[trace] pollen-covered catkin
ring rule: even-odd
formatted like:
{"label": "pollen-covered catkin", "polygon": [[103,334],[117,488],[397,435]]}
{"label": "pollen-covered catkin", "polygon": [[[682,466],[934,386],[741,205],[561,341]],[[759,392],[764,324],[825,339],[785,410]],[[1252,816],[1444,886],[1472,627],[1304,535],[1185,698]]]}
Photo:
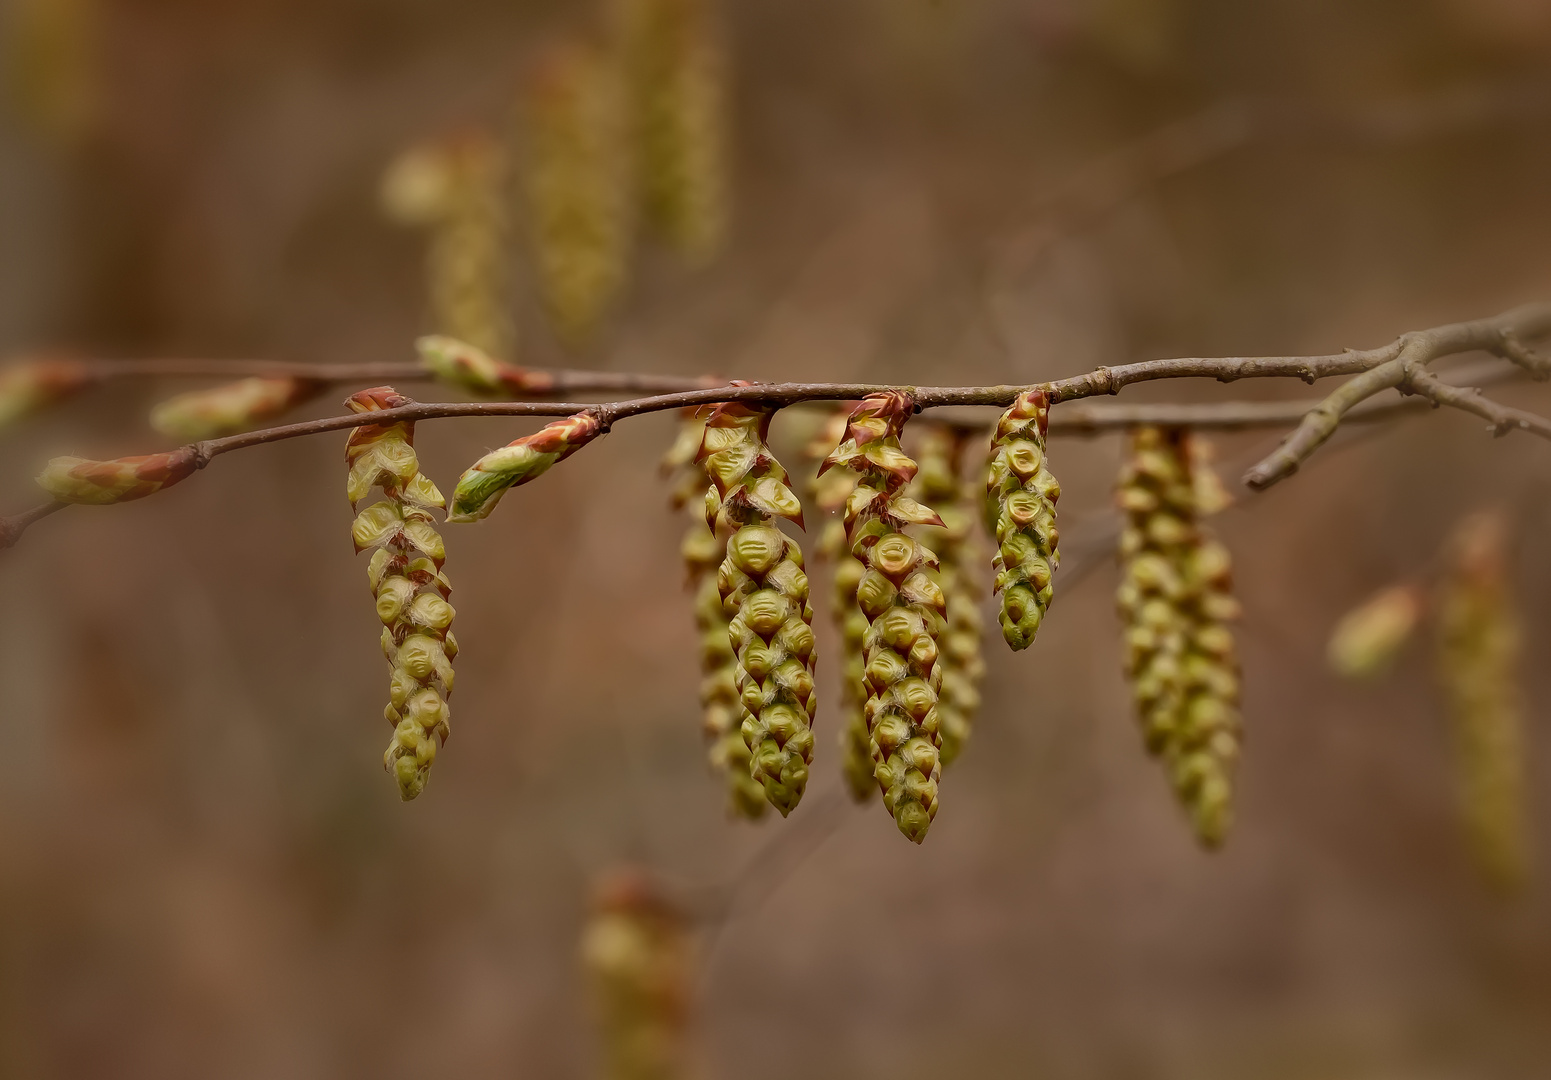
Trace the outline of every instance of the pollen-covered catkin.
{"label": "pollen-covered catkin", "polygon": [[[858,482],[858,474],[848,469],[834,469],[816,475],[809,486],[815,503],[834,518],[825,522],[816,547],[816,557],[830,562],[832,581],[831,617],[840,638],[841,664],[841,715],[838,731],[842,776],[853,799],[860,804],[869,801],[878,794],[865,711],[867,696],[863,645],[869,621],[857,606],[856,591],[866,567],[852,555],[846,537],[844,509]],[[821,461],[844,437],[852,406],[846,403],[828,419],[807,449],[808,457]]]}
{"label": "pollen-covered catkin", "polygon": [[1025,391],[999,419],[993,434],[987,470],[985,511],[987,528],[998,547],[993,558],[996,591],[1001,597],[1000,620],[1004,639],[1013,650],[1022,650],[1031,645],[1053,597],[1052,577],[1059,564],[1056,506],[1061,487],[1047,466],[1046,443],[1049,402],[1044,390]]}
{"label": "pollen-covered catkin", "polygon": [[[445,553],[430,510],[445,507],[443,496],[419,468],[413,445],[413,423],[401,422],[352,428],[346,449],[348,498],[354,508],[378,487],[386,497],[359,512],[351,529],[356,552],[373,549],[368,575],[383,628],[382,649],[392,668],[389,703],[384,714],[394,733],[384,756],[384,767],[396,779],[402,800],[411,801],[423,791],[437,753],[448,737],[450,713],[447,702],[453,687],[452,663],[458,647],[449,627],[455,614],[448,601],[451,586],[442,570]],[[346,403],[356,413],[370,413],[411,404],[390,387],[378,387],[353,394]]]}
{"label": "pollen-covered catkin", "polygon": [[736,678],[743,714],[741,730],[751,756],[750,774],[763,786],[767,800],[785,816],[796,807],[806,789],[814,742],[811,726],[817,704],[813,676],[816,654],[808,582],[799,545],[776,526],[782,517],[803,527],[802,507],[787,482],[787,474],[766,445],[772,410],[733,401],[719,406],[707,420],[700,459],[713,484],[706,501],[707,521],[718,536],[726,536],[726,554],[716,579],[729,624],[729,637],[737,656]]}
{"label": "pollen-covered catkin", "polygon": [[1460,799],[1466,832],[1478,865],[1495,886],[1508,892],[1522,886],[1529,872],[1530,843],[1524,793],[1525,749],[1519,683],[1520,631],[1511,600],[1506,522],[1499,513],[1485,512],[1467,518],[1458,528],[1451,544],[1450,561],[1439,588],[1439,668],[1453,722]]}
{"label": "pollen-covered catkin", "polygon": [[507,168],[505,155],[497,141],[485,133],[470,131],[438,142],[410,149],[392,164],[383,181],[382,202],[389,216],[402,223],[429,227],[431,236],[427,259],[427,277],[435,330],[473,345],[496,357],[511,360],[516,349],[509,305],[509,223],[505,193]]}
{"label": "pollen-covered catkin", "polygon": [[938,643],[946,604],[936,575],[937,557],[905,531],[909,525],[942,525],[934,511],[903,493],[917,471],[916,463],[900,448],[899,437],[914,408],[914,400],[904,391],[888,391],[863,398],[851,415],[842,441],[824,462],[825,469],[838,465],[858,474],[858,483],[847,502],[845,516],[850,551],[865,567],[855,595],[857,605],[867,620],[864,674],[868,696],[865,709],[874,774],[886,805],[904,836],[920,844],[937,812],[941,761],[938,697],[943,682]]}
{"label": "pollen-covered catkin", "polygon": [[1231,820],[1231,772],[1238,755],[1240,733],[1238,668],[1230,625],[1239,608],[1231,592],[1231,562],[1228,552],[1201,524],[1189,433],[1182,429],[1143,427],[1134,430],[1118,487],[1118,501],[1127,520],[1119,542],[1123,576],[1116,600],[1124,626],[1125,663],[1148,750],[1160,757],[1203,845],[1215,847],[1224,839]]}
{"label": "pollen-covered catkin", "polygon": [[186,392],[160,403],[151,411],[150,422],[154,429],[177,438],[195,440],[209,439],[250,430],[315,396],[326,385],[316,380],[287,376],[248,378],[211,388]]}
{"label": "pollen-covered catkin", "polygon": [[605,50],[584,41],[553,44],[537,63],[527,83],[521,111],[525,141],[522,178],[541,294],[559,339],[572,348],[589,340],[620,290],[626,275],[632,216],[628,130],[619,69]]}
{"label": "pollen-covered catkin", "polygon": [[686,918],[648,877],[635,870],[612,873],[597,887],[591,915],[584,930],[581,949],[583,962],[591,981],[609,1080],[676,1080],[686,1074],[686,1039],[691,997],[692,949]]}
{"label": "pollen-covered catkin", "polygon": [[703,729],[711,767],[726,780],[730,813],[752,819],[760,818],[768,806],[763,787],[750,774],[751,753],[744,742],[741,728],[743,712],[736,683],[736,658],[729,636],[729,618],[724,609],[716,573],[725,555],[725,538],[714,534],[706,521],[704,496],[709,480],[697,458],[704,436],[706,417],[701,410],[687,409],[675,441],[662,460],[662,471],[672,482],[670,505],[675,509],[690,508],[692,520],[682,540],[680,552],[686,567],[686,584],[694,593],[694,614],[699,635],[701,676],[700,699],[703,711]]}
{"label": "pollen-covered catkin", "polygon": [[939,580],[946,604],[945,627],[941,640],[943,677],[938,706],[944,768],[952,764],[968,741],[980,702],[979,684],[985,670],[982,649],[983,625],[979,604],[983,592],[976,571],[979,552],[976,495],[961,477],[963,452],[969,433],[964,429],[931,422],[923,425],[918,454],[919,469],[910,493],[937,512],[944,526],[919,528],[918,538],[939,558]]}
{"label": "pollen-covered catkin", "polygon": [[705,261],[715,255],[723,243],[727,219],[726,63],[711,16],[711,0],[616,0],[616,28],[628,77],[643,210],[648,224],[670,245],[690,260]]}

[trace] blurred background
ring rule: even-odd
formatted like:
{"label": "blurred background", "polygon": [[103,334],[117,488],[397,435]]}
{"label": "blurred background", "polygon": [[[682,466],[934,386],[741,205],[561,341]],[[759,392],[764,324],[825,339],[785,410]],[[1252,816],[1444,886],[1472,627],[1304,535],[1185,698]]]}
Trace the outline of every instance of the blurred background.
{"label": "blurred background", "polygon": [[[695,633],[676,550],[682,526],[651,466],[674,435],[671,415],[635,419],[505,503],[487,522],[445,529],[460,645],[452,735],[424,797],[403,805],[380,768],[386,678],[363,560],[351,557],[339,435],[230,456],[173,493],[113,510],[79,509],[41,523],[0,561],[0,1077],[587,1077],[602,1071],[578,946],[595,877],[630,862],[718,913],[695,929],[693,1077],[1046,1077],[1064,1080],[1449,1080],[1545,1077],[1551,1054],[1551,910],[1542,880],[1507,898],[1482,884],[1462,837],[1448,724],[1424,641],[1384,681],[1352,687],[1326,672],[1325,639],[1341,614],[1390,581],[1429,573],[1453,523],[1474,508],[1502,506],[1516,536],[1512,591],[1522,614],[1530,821],[1544,817],[1551,761],[1542,738],[1551,568],[1534,556],[1551,524],[1546,448],[1454,413],[1425,415],[1331,444],[1293,480],[1224,512],[1216,526],[1237,557],[1247,737],[1234,836],[1221,854],[1200,852],[1138,737],[1121,673],[1111,565],[1071,555],[1037,646],[1016,656],[990,639],[983,714],[921,849],[903,840],[879,805],[852,810],[836,773],[834,635],[822,617],[818,756],[806,801],[787,821],[731,822],[700,743]],[[556,332],[522,243],[505,298],[518,363],[697,375],[963,384],[1025,383],[1152,356],[1329,352],[1551,296],[1551,6],[1532,0],[724,0],[714,16],[725,65],[728,213],[718,249],[687,260],[648,240],[589,336]],[[427,237],[382,213],[382,176],[406,148],[472,128],[504,136],[545,50],[601,24],[593,4],[472,0],[7,0],[0,23],[6,98],[0,125],[0,351],[66,347],[88,356],[404,361],[435,321],[425,282]],[[30,478],[56,452],[115,457],[174,445],[145,426],[149,406],[191,382],[117,382],[0,435],[0,493],[13,511],[36,501]],[[1055,438],[1064,537],[1105,535],[1120,439]],[[445,490],[477,455],[538,425],[482,418],[421,424],[421,463]],[[1129,401],[1309,396],[1307,386],[1175,383],[1126,390]],[[1229,478],[1280,437],[1254,431],[1217,441]],[[796,475],[812,420],[778,417],[775,440]],[[1516,386],[1501,396],[1545,412],[1551,392]],[[336,413],[341,389],[298,415]]]}

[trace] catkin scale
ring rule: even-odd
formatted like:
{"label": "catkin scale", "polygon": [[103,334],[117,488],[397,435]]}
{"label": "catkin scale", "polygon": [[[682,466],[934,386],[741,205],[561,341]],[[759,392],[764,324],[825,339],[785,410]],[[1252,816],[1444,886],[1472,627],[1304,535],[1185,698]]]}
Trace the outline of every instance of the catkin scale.
{"label": "catkin scale", "polygon": [[[831,617],[840,640],[841,666],[840,721],[837,727],[842,777],[853,800],[863,804],[878,795],[865,712],[866,703],[864,642],[869,622],[856,605],[856,592],[866,567],[850,553],[843,511],[860,478],[849,469],[833,469],[816,475],[809,485],[813,499],[824,512],[838,515],[824,524],[815,550],[817,557],[830,563],[832,583]],[[808,456],[821,462],[844,437],[852,405],[844,402],[829,418],[807,448]]]}
{"label": "catkin scale", "polygon": [[675,509],[690,508],[692,519],[679,548],[686,570],[686,584],[694,593],[694,615],[698,634],[701,677],[700,694],[708,761],[726,781],[729,813],[751,819],[761,818],[768,806],[763,787],[750,775],[751,754],[742,738],[742,711],[736,678],[736,656],[729,637],[729,619],[723,607],[717,571],[725,555],[725,538],[716,535],[706,521],[704,493],[709,478],[697,460],[707,422],[703,410],[689,409],[685,410],[675,441],[662,459],[661,470],[672,482],[670,505]]}
{"label": "catkin scale", "polygon": [[713,482],[707,498],[707,522],[715,534],[726,537],[725,556],[717,572],[717,584],[728,621],[728,636],[737,657],[736,684],[743,713],[741,731],[750,756],[750,774],[763,786],[767,800],[784,816],[794,809],[805,791],[813,748],[812,721],[817,705],[813,679],[816,656],[808,582],[799,545],[774,525],[782,517],[803,527],[802,507],[787,483],[787,474],[768,449],[767,436],[772,410],[734,401],[718,407],[708,418],[699,459]]}
{"label": "catkin scale", "polygon": [[1031,645],[1053,597],[1052,577],[1059,564],[1056,506],[1061,487],[1047,467],[1046,453],[1049,401],[1045,391],[1035,390],[1021,394],[999,419],[994,431],[987,468],[985,512],[987,528],[997,546],[993,559],[996,592],[1001,596],[1000,620],[1005,642],[1016,651]]}
{"label": "catkin scale", "polygon": [[[432,763],[448,736],[450,713],[447,702],[453,687],[452,661],[458,648],[449,628],[455,613],[447,600],[451,590],[442,568],[446,553],[430,510],[446,506],[442,495],[420,471],[413,445],[413,423],[400,422],[352,428],[347,444],[347,495],[354,508],[378,487],[386,497],[359,512],[351,528],[356,553],[370,549],[369,580],[375,598],[384,655],[392,667],[389,703],[383,715],[395,732],[384,755],[384,768],[395,778],[403,801],[415,799],[424,789]],[[345,403],[356,413],[369,413],[411,404],[410,400],[385,386],[353,394]]]}
{"label": "catkin scale", "polygon": [[1459,797],[1466,834],[1478,866],[1493,885],[1506,893],[1522,887],[1528,875],[1530,844],[1524,789],[1524,737],[1518,677],[1520,631],[1510,598],[1506,523],[1500,514],[1486,512],[1470,516],[1456,529],[1438,596],[1438,666],[1453,724]]}
{"label": "catkin scale", "polygon": [[1194,470],[1204,467],[1205,456],[1190,446],[1192,436],[1185,430],[1142,426],[1132,432],[1116,495],[1126,521],[1119,543],[1123,577],[1116,598],[1123,624],[1124,662],[1148,750],[1163,760],[1172,784],[1202,844],[1214,848],[1224,841],[1231,819],[1231,773],[1238,756],[1241,734],[1238,667],[1230,624],[1240,612],[1231,590],[1231,557],[1201,523],[1203,494],[1211,491],[1211,484],[1199,482]]}
{"label": "catkin scale", "polygon": [[858,481],[846,503],[845,520],[850,551],[864,566],[853,600],[869,624],[864,637],[863,681],[867,697],[864,710],[875,777],[885,803],[901,832],[915,843],[922,842],[937,812],[941,757],[938,699],[943,674],[938,645],[945,605],[936,570],[937,556],[905,531],[909,525],[942,525],[934,511],[903,493],[917,471],[916,463],[899,447],[899,437],[915,406],[908,392],[890,391],[865,397],[850,415],[844,438],[824,462],[824,471],[838,465],[858,474]]}
{"label": "catkin scale", "polygon": [[982,589],[975,570],[979,545],[974,496],[961,477],[962,456],[969,433],[964,429],[938,423],[923,424],[917,456],[919,468],[909,493],[936,511],[944,526],[919,529],[919,538],[939,559],[939,580],[945,600],[945,623],[941,640],[943,678],[938,707],[942,742],[942,763],[946,769],[959,755],[969,737],[980,702],[979,683],[985,671],[982,650],[983,623],[979,605]]}

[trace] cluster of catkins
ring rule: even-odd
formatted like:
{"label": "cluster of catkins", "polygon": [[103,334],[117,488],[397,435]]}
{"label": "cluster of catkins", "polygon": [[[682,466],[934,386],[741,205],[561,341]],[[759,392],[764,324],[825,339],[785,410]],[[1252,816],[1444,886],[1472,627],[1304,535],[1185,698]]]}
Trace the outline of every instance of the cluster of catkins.
{"label": "cluster of catkins", "polygon": [[593,910],[582,934],[582,960],[590,978],[605,1056],[605,1075],[612,1080],[670,1080],[685,1075],[688,1025],[691,998],[692,944],[686,917],[646,875],[629,869],[607,876],[595,890]]}
{"label": "cluster of catkins", "polygon": [[[400,421],[354,427],[347,442],[347,495],[354,509],[377,487],[385,497],[360,511],[351,528],[356,553],[371,549],[369,577],[382,627],[382,649],[392,668],[389,703],[384,714],[394,733],[384,756],[384,766],[396,780],[402,800],[412,800],[423,791],[437,753],[448,737],[450,715],[447,702],[453,687],[452,662],[458,649],[449,627],[455,614],[447,600],[451,587],[442,569],[445,553],[431,510],[445,508],[445,499],[430,480],[421,473],[413,446],[413,423]],[[388,386],[354,394],[346,403],[356,413],[379,412],[411,403]]]}
{"label": "cluster of catkins", "polygon": [[1231,821],[1231,775],[1240,747],[1239,674],[1230,624],[1240,611],[1231,591],[1230,555],[1203,524],[1202,493],[1213,490],[1195,476],[1203,464],[1187,429],[1148,426],[1133,430],[1118,486],[1118,503],[1126,518],[1120,545],[1122,579],[1117,599],[1124,626],[1125,663],[1148,750],[1160,758],[1202,844],[1217,846],[1224,840]]}

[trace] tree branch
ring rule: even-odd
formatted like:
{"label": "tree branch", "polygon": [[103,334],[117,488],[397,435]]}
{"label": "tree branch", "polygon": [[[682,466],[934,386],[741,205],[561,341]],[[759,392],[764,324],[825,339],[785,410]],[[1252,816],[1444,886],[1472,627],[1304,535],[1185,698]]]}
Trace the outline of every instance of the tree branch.
{"label": "tree branch", "polygon": [[[1310,381],[1336,374],[1358,375],[1311,409],[1306,402],[1117,406],[1062,410],[1051,423],[1056,430],[1091,433],[1151,423],[1226,429],[1281,425],[1301,415],[1299,426],[1277,451],[1249,471],[1245,481],[1258,490],[1290,474],[1348,417],[1374,419],[1407,409],[1408,402],[1374,403],[1367,400],[1387,387],[1474,412],[1491,421],[1498,433],[1516,428],[1551,434],[1551,421],[1497,404],[1432,376],[1422,365],[1446,356],[1480,350],[1521,359],[1529,352],[1520,343],[1551,333],[1551,302],[1524,306],[1490,319],[1447,325],[1406,334],[1383,348],[1309,357],[1246,357],[1161,359],[1098,369],[1087,374],[1041,385],[1055,404],[1115,392],[1134,383],[1196,376],[1226,382],[1247,378],[1294,377]],[[477,416],[563,416],[590,411],[606,430],[619,420],[650,413],[740,400],[781,407],[812,401],[852,400],[888,390],[908,389],[919,409],[952,406],[1008,406],[1028,386],[920,387],[840,383],[763,383],[710,386],[696,379],[699,388],[596,404],[556,401],[421,403],[368,413],[333,416],[199,442],[189,448],[202,464],[223,454],[248,447],[365,425]],[[62,507],[51,502],[0,521],[0,548],[12,546],[29,525]]]}

